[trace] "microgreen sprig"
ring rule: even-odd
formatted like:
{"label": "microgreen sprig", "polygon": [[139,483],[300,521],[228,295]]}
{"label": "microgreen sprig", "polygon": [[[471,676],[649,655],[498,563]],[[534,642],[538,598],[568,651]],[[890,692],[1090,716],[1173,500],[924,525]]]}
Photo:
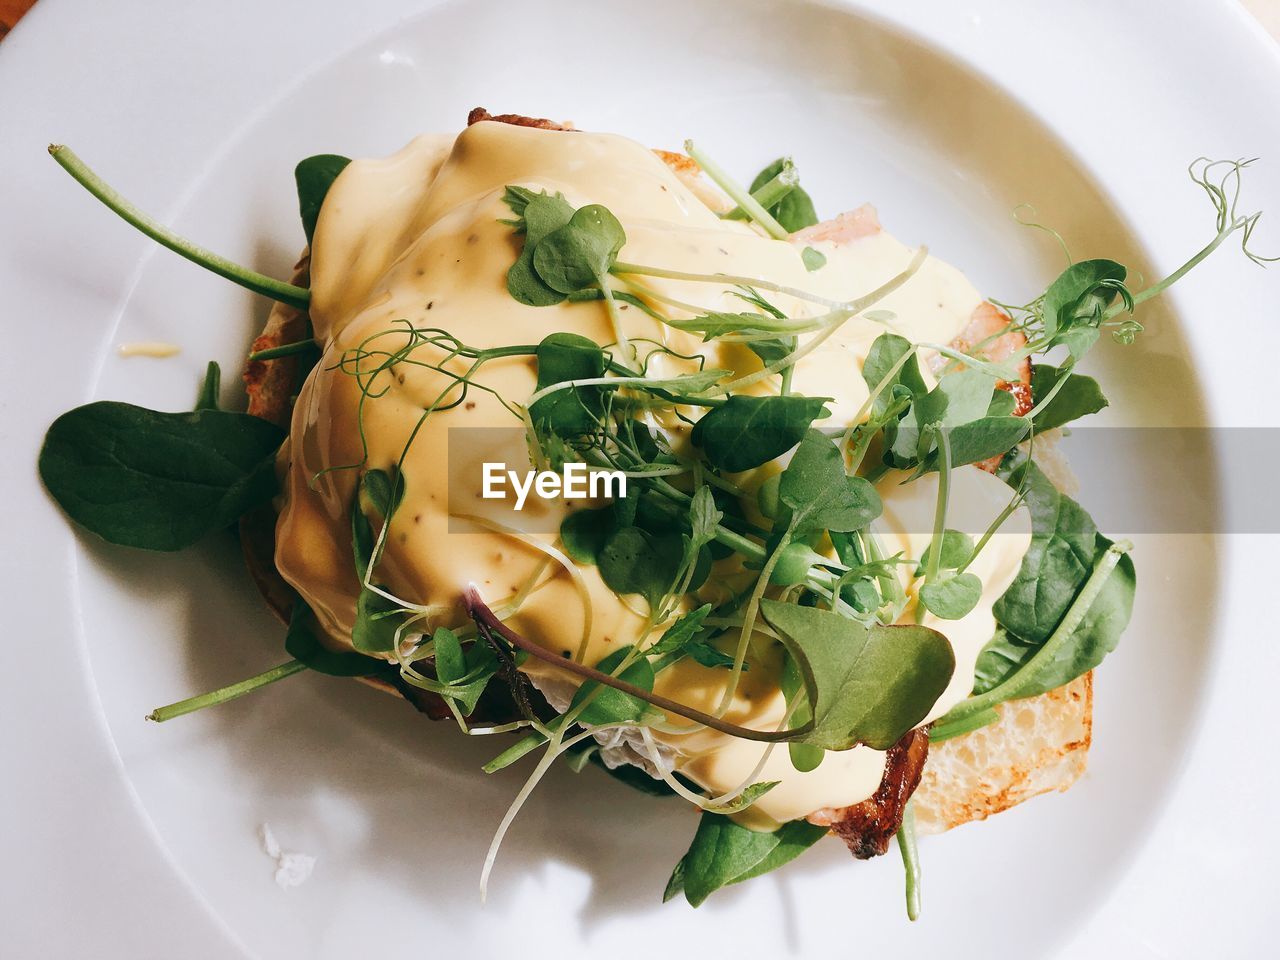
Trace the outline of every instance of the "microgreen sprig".
{"label": "microgreen sprig", "polygon": [[194,263],[251,291],[300,309],[306,309],[310,299],[309,290],[263,275],[235,263],[181,237],[131,204],[103,180],[68,147],[56,144],[49,146],[49,153],[67,172],[91,194],[128,223],[150,238]]}

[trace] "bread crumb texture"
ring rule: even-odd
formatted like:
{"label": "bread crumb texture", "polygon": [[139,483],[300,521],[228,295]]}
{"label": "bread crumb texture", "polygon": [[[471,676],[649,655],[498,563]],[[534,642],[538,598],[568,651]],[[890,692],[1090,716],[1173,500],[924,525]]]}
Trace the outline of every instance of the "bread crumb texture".
{"label": "bread crumb texture", "polygon": [[1042,793],[1069,788],[1085,770],[1092,726],[1092,675],[1090,671],[1069,684],[1039,696],[1006,703],[997,708],[1001,718],[985,728],[932,746],[915,799],[916,827],[921,833],[939,833],[969,821],[981,820]]}

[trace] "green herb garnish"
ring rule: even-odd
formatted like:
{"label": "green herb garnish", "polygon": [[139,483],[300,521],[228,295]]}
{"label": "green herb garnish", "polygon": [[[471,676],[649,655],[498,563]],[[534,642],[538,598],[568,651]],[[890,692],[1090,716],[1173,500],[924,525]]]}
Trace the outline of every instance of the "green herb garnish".
{"label": "green herb garnish", "polygon": [[244,414],[208,409],[187,413],[163,413],[123,403],[100,400],[64,414],[50,426],[39,459],[40,476],[49,491],[75,523],[113,544],[168,552],[191,546],[212,531],[227,528],[246,513],[269,501],[276,492],[275,454],[285,434],[273,423]]}

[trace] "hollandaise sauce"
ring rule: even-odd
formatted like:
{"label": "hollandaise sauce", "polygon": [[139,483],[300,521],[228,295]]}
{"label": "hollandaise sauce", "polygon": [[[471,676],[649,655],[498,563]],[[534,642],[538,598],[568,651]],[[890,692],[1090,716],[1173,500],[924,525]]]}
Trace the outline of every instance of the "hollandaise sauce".
{"label": "hollandaise sauce", "polygon": [[[823,315],[823,301],[846,302],[866,295],[907,270],[917,252],[865,220],[857,230],[816,231],[796,242],[772,238],[747,221],[723,218],[714,201],[647,148],[623,137],[479,122],[457,136],[423,136],[386,159],[354,161],[337,177],[320,212],[312,246],[310,317],[324,355],[302,387],[279,461],[283,492],[275,552],[278,568],[314,611],[331,645],[350,647],[360,583],[352,563],[351,509],[360,467],[403,471],[403,498],[383,533],[378,571],[389,593],[429,612],[421,627],[466,623],[462,592],[473,582],[492,606],[511,602],[508,626],[555,654],[593,664],[650,634],[643,601],[614,593],[591,563],[565,567],[556,532],[565,505],[545,502],[542,532],[513,537],[503,503],[480,502],[481,456],[451,456],[450,431],[522,426],[512,409],[537,390],[538,365],[528,353],[491,359],[461,403],[438,403],[458,382],[444,370],[465,371],[468,362],[433,344],[422,347],[433,363],[398,363],[379,379],[376,398],[342,358],[359,349],[395,349],[409,327],[441,330],[478,349],[538,343],[555,331],[573,332],[601,345],[626,343],[654,352],[646,372],[675,375],[694,368],[697,356],[732,379],[760,371],[763,361],[745,345],[678,330],[630,302],[611,313],[600,299],[530,307],[510,295],[505,276],[523,247],[504,196],[509,185],[561,195],[574,207],[603,204],[626,230],[619,260],[658,269],[636,279],[640,296],[672,319],[745,308],[733,286],[656,274],[753,277],[810,296],[770,293],[770,302],[791,319]],[[751,779],[780,782],[741,816],[752,825],[765,826],[864,801],[882,781],[884,753],[865,746],[827,753],[816,768],[800,773],[786,750],[705,728],[653,731],[648,745],[635,730],[610,731],[608,759],[667,765],[717,796]],[[875,339],[889,330],[919,344],[950,344],[966,327],[984,300],[960,272],[930,255],[899,287],[841,325],[797,363],[789,385],[796,393],[830,399],[823,427],[846,428],[865,415],[870,391],[860,372]],[[975,659],[996,628],[991,607],[1013,581],[1030,542],[1029,520],[1021,507],[1002,523],[967,569],[982,581],[982,599],[960,619],[942,620],[915,604],[914,565],[900,567],[904,621],[932,627],[948,638],[957,664],[950,682],[923,722],[939,717],[971,692]],[[939,482],[937,472],[914,479],[892,470],[875,479],[884,508],[874,527],[885,554],[920,559],[929,544]],[[778,729],[788,710],[780,683],[783,650],[763,631],[753,636],[749,663],[723,716],[734,723],[762,730]],[[657,674],[653,692],[711,714],[721,705],[729,671],[684,658]],[[971,465],[951,470],[949,498],[978,534],[1009,506],[1011,491],[1001,480]],[[567,704],[578,682],[572,674],[531,657],[522,668],[555,707]],[[740,565],[715,569],[698,596],[718,604],[752,581]],[[784,466],[784,458],[732,477],[751,518],[758,486]],[[651,419],[675,450],[689,450],[689,422],[660,410]],[[779,391],[777,376],[747,386],[756,395]],[[807,246],[826,259],[816,270],[803,254]]]}

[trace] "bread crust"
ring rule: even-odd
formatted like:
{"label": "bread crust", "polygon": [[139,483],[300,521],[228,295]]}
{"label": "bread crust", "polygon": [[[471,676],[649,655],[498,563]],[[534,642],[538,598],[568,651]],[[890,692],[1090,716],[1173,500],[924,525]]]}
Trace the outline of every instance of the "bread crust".
{"label": "bread crust", "polygon": [[490,113],[483,107],[475,107],[468,113],[467,126],[480,122],[489,121],[541,129],[565,131],[574,129],[572,123],[566,122],[559,122],[544,118],[538,118],[515,114],[504,114],[494,115]]}
{"label": "bread crust", "polygon": [[[298,360],[297,355],[267,360],[248,360],[242,375],[248,397],[248,413],[266,419],[287,430],[290,424],[293,397],[297,386]],[[251,344],[251,353],[302,341],[310,336],[310,320],[306,311],[276,301],[272,308],[262,332]],[[305,249],[295,266],[291,282],[304,288],[309,286],[310,251]]]}

